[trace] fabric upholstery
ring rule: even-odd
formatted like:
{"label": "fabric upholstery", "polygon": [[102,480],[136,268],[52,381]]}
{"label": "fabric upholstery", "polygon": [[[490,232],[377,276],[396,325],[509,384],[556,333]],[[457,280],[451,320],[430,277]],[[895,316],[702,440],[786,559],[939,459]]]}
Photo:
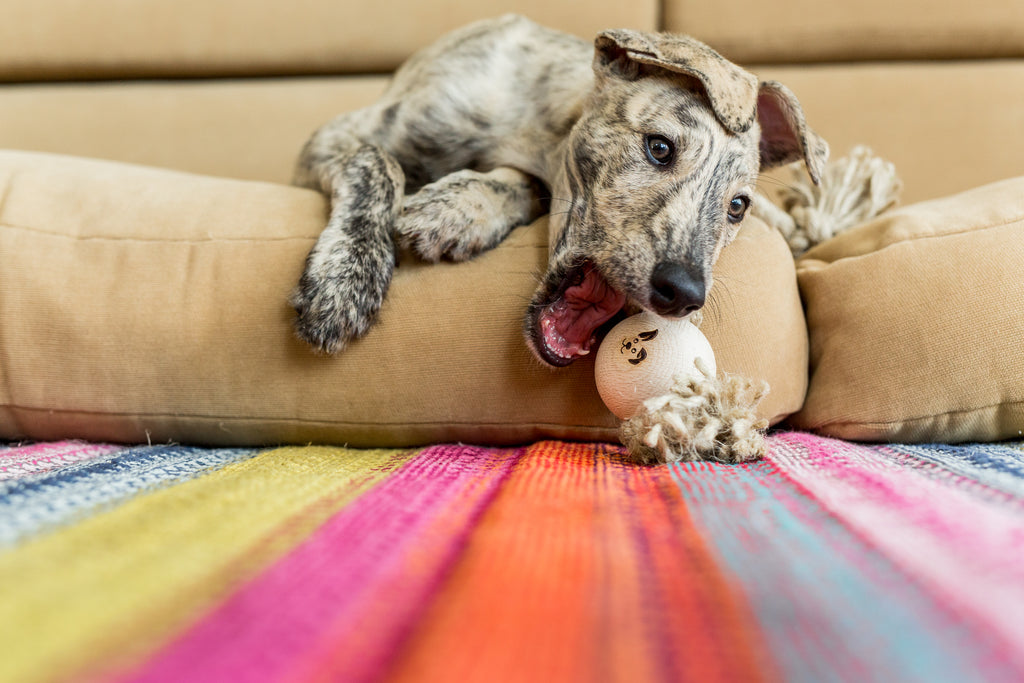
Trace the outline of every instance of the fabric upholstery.
{"label": "fabric upholstery", "polygon": [[829,142],[833,158],[847,154],[854,145],[868,145],[877,154],[892,162],[904,183],[903,202],[908,203],[946,196],[1010,177],[1024,175],[1024,156],[1018,144],[1008,144],[1008,138],[1016,139],[1011,131],[1024,130],[1024,60],[991,61],[976,62],[876,63],[755,68],[760,76],[782,81],[796,93],[806,113],[809,124]]}
{"label": "fabric upholstery", "polygon": [[200,79],[190,80],[12,84],[0,87],[0,147],[114,160],[232,178],[289,183],[300,148],[316,128],[340,113],[369,105],[382,93],[389,78],[383,76],[356,76],[332,78],[306,78]]}
{"label": "fabric upholstery", "polygon": [[[316,192],[280,185],[228,180],[70,157],[6,152],[0,154],[0,262],[0,438],[80,438],[135,442],[168,440],[229,445],[319,442],[385,446],[452,441],[517,444],[546,436],[579,439],[615,439],[617,421],[599,401],[589,357],[560,372],[542,367],[527,350],[520,331],[525,305],[547,260],[546,220],[513,232],[503,246],[468,263],[428,265],[403,257],[377,327],[337,357],[318,357],[293,336],[287,298],[326,219],[325,199]],[[775,422],[800,407],[806,386],[806,334],[791,257],[781,237],[754,219],[723,254],[705,328],[722,370],[767,380],[773,388],[760,414]]]}
{"label": "fabric upholstery", "polygon": [[474,3],[461,0],[346,2],[334,0],[218,0],[95,0],[86,4],[75,0],[13,0],[5,3],[4,23],[0,24],[0,80],[249,75],[312,73],[358,73],[391,71],[415,51],[445,32],[475,20],[511,12],[528,15],[540,22],[590,39],[605,27],[625,27],[649,30],[657,29],[659,3],[655,0],[624,3],[608,0],[589,1],[584,12],[574,3],[525,0]]}
{"label": "fabric upholstery", "polygon": [[[0,146],[118,160],[213,175],[288,183],[299,148],[314,129],[336,115],[371,103],[387,85],[384,76],[273,79],[155,81],[78,84],[25,84],[0,87]],[[866,144],[894,163],[905,184],[903,196],[907,203],[962,191],[993,181],[1024,174],[1024,154],[1007,140],[1010,131],[1024,130],[1024,60],[980,63],[872,64],[754,69],[760,77],[777,79],[793,89],[805,108],[810,125],[829,141],[834,156],[842,156],[855,144]]]}
{"label": "fabric upholstery", "polygon": [[1024,56],[1024,17],[1016,0],[978,0],[967,6],[954,2],[866,0],[822,3],[811,0],[788,0],[782,4],[753,0],[665,0],[664,29],[698,35],[731,58],[748,63],[765,63],[894,59],[935,59]]}
{"label": "fabric upholstery", "polygon": [[1024,277],[1024,177],[897,210],[812,249],[797,264],[811,338],[811,381],[805,406],[790,422],[795,426],[849,439],[955,442],[1019,437],[1024,429]]}

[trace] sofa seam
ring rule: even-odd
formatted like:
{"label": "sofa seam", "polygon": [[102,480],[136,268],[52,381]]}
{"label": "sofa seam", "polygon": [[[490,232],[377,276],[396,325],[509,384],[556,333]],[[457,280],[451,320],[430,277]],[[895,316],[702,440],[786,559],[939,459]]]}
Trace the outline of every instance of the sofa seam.
{"label": "sofa seam", "polygon": [[315,241],[317,236],[288,236],[257,238],[248,237],[228,238],[221,238],[211,237],[190,239],[186,238],[147,238],[101,235],[90,235],[86,236],[66,234],[33,227],[21,226],[5,222],[0,222],[0,228],[4,228],[76,241],[99,241],[153,243],[180,243],[184,244],[201,243],[212,243],[275,242],[300,240],[305,241]]}
{"label": "sofa seam", "polygon": [[1,195],[0,193],[0,224],[4,224],[2,220],[7,201],[11,191],[13,183],[10,181],[13,176],[13,172],[11,175],[3,185],[3,190]]}
{"label": "sofa seam", "polygon": [[115,418],[172,418],[205,420],[213,422],[269,422],[273,421],[312,425],[345,426],[389,426],[393,427],[405,425],[418,426],[454,425],[459,426],[514,426],[537,427],[562,427],[598,431],[616,429],[610,426],[566,424],[557,422],[515,421],[502,422],[494,421],[420,421],[382,422],[328,420],[320,420],[286,417],[259,417],[217,416],[183,413],[94,411],[77,409],[57,409],[34,407],[8,403],[0,405],[0,408],[61,415],[105,416]]}
{"label": "sofa seam", "polygon": [[[304,241],[313,242],[317,240],[319,236],[281,236],[258,238],[249,237],[225,238],[212,237],[189,239],[148,238],[96,235],[87,236],[71,235],[65,233],[50,231],[34,227],[20,226],[5,222],[0,222],[0,228],[4,228],[81,242],[92,241],[127,242],[150,243],[154,244],[167,243],[192,244],[215,243],[269,243],[291,241]],[[507,244],[503,242],[499,246],[502,250],[513,249],[548,249],[547,245],[527,245]]]}

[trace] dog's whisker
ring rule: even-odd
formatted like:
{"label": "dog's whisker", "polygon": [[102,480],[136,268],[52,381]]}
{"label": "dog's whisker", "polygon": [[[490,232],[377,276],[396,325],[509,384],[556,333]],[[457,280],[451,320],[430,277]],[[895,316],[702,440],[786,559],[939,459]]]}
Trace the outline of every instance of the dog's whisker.
{"label": "dog's whisker", "polygon": [[729,288],[730,279],[724,276],[718,275],[714,275],[714,284],[711,290],[708,302],[705,307],[707,313],[717,326],[722,322],[723,312],[723,308],[727,305],[731,308],[735,306],[735,300],[733,292]]}
{"label": "dog's whisker", "polygon": [[784,188],[795,191],[797,189],[795,185],[774,177],[762,174],[758,174],[758,185],[767,185]]}

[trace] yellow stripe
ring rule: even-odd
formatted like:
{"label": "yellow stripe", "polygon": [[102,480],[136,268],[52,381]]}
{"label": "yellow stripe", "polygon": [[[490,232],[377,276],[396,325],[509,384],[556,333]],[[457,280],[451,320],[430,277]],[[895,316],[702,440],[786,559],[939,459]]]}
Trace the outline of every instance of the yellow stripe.
{"label": "yellow stripe", "polygon": [[108,671],[139,660],[230,590],[294,547],[333,514],[411,457],[411,453],[392,450],[357,450],[312,447],[275,449],[189,482],[136,498],[113,510],[35,540],[0,557],[0,681],[53,680],[99,666]]}

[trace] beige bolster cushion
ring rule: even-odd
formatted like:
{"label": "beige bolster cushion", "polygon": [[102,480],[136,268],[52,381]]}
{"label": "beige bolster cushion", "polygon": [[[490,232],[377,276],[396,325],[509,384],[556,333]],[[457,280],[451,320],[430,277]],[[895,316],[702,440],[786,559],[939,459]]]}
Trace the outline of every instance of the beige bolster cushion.
{"label": "beige bolster cushion", "polygon": [[[222,445],[325,442],[367,446],[395,446],[457,441],[511,445],[543,438],[615,440],[617,423],[596,394],[591,356],[561,371],[543,367],[527,350],[520,331],[525,306],[546,263],[547,220],[515,230],[500,247],[467,263],[430,265],[403,257],[376,327],[336,357],[318,356],[293,336],[288,296],[327,214],[320,194],[288,186],[208,177],[115,163],[30,153],[0,153],[0,439],[79,438],[128,442],[169,441]],[[723,370],[766,379],[773,388],[760,413],[776,422],[800,407],[806,389],[807,339],[792,260],[781,238],[753,219],[723,254],[712,304],[704,325]]]}
{"label": "beige bolster cushion", "polygon": [[808,252],[797,265],[811,339],[811,380],[805,407],[791,419],[792,425],[847,439],[955,442],[1019,437],[1024,429],[1024,177],[989,185],[954,196],[905,207],[844,234]]}

